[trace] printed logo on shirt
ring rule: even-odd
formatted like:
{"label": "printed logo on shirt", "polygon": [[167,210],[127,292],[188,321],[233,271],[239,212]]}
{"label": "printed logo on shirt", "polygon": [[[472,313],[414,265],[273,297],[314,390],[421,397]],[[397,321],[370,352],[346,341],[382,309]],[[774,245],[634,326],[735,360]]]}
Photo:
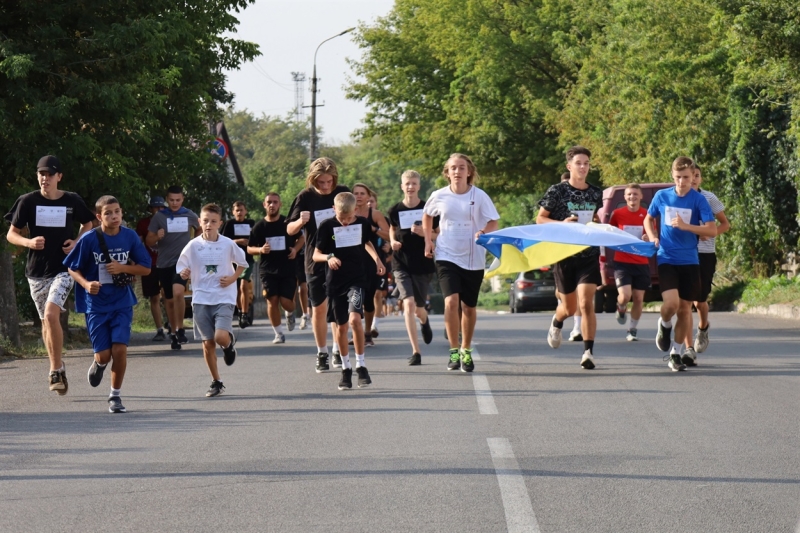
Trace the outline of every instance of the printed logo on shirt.
{"label": "printed logo on shirt", "polygon": [[[127,264],[130,252],[128,251],[121,252],[109,252],[111,259],[119,263],[123,264]],[[93,254],[96,264],[102,264],[106,263],[105,254],[101,253],[93,252]]]}
{"label": "printed logo on shirt", "polygon": [[218,265],[205,265],[205,269],[206,273],[217,273],[218,269]]}

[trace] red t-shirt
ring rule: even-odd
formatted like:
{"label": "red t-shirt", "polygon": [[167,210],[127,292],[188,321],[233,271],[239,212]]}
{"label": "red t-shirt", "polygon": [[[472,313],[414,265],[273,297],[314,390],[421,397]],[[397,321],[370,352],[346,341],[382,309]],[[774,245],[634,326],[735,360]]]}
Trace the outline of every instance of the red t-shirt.
{"label": "red t-shirt", "polygon": [[[643,223],[644,219],[647,214],[647,210],[640,207],[639,211],[631,212],[627,206],[612,211],[609,224],[617,227],[627,232],[640,238],[644,232]],[[633,264],[649,264],[649,258],[642,256],[616,251],[614,252],[614,262]]]}
{"label": "red t-shirt", "polygon": [[[143,242],[147,235],[149,224],[153,216],[141,219],[137,222],[136,233],[141,237]],[[145,245],[145,247],[148,251],[150,255],[152,263],[153,269],[154,271],[157,259],[157,250],[149,247]]]}

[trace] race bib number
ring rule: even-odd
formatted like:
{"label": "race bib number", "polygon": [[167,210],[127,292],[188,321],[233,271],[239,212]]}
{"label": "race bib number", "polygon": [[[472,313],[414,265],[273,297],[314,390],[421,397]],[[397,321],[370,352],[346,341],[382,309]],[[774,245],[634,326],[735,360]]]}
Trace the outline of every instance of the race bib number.
{"label": "race bib number", "polygon": [[167,219],[167,233],[183,233],[188,232],[189,228],[188,219],[187,217],[176,217],[171,219]]}
{"label": "race bib number", "polygon": [[98,267],[99,274],[98,279],[100,283],[104,285],[113,283],[112,275],[107,271],[106,264],[99,264]]}
{"label": "race bib number", "polygon": [[452,239],[470,239],[474,238],[471,222],[459,222],[449,221],[447,225],[447,232]]}
{"label": "race bib number", "polygon": [[334,232],[336,247],[338,249],[347,247],[358,246],[362,244],[362,224],[357,224],[359,225],[345,226],[334,228]]}
{"label": "race bib number", "polygon": [[572,212],[575,216],[576,214],[578,218],[578,223],[585,225],[593,220],[594,212],[593,210],[577,210]]}
{"label": "race bib number", "polygon": [[670,205],[665,207],[666,224],[670,224],[674,218],[679,217],[687,224],[691,224],[692,211],[691,209],[671,207]]}
{"label": "race bib number", "polygon": [[400,226],[401,229],[410,229],[414,224],[414,222],[421,221],[423,214],[423,209],[418,210],[402,211],[398,213]]}
{"label": "race bib number", "polygon": [[643,226],[627,225],[623,225],[622,230],[627,233],[638,239],[641,239],[643,235]]}
{"label": "race bib number", "polygon": [[66,222],[67,208],[63,206],[37,206],[36,211],[36,226],[43,227],[57,227],[61,228],[66,227]]}
{"label": "race bib number", "polygon": [[234,235],[238,237],[241,236],[249,236],[251,229],[249,224],[234,224]]}
{"label": "race bib number", "polygon": [[333,208],[328,209],[320,210],[314,212],[315,221],[318,228],[322,222],[335,216],[335,212]]}
{"label": "race bib number", "polygon": [[286,240],[285,236],[277,236],[271,237],[266,238],[266,241],[269,245],[271,251],[282,251],[286,250]]}

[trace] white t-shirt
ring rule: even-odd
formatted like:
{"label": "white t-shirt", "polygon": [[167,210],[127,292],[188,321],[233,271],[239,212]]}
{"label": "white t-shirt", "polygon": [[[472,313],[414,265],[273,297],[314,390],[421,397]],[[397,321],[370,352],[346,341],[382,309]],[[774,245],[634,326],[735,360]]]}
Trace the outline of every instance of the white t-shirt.
{"label": "white t-shirt", "polygon": [[206,241],[201,235],[191,240],[183,249],[175,268],[178,273],[188,267],[191,271],[192,302],[198,304],[212,305],[223,304],[236,304],[237,286],[235,282],[223,289],[220,285],[220,277],[233,275],[236,270],[232,264],[247,266],[247,262],[244,251],[232,240],[220,234],[217,241]]}
{"label": "white t-shirt", "polygon": [[[716,215],[724,210],[724,206],[718,198],[711,192],[704,190],[699,190],[701,192],[708,202],[714,215]],[[715,253],[715,245],[716,237],[705,240],[698,240],[698,253]]]}
{"label": "white t-shirt", "polygon": [[424,214],[440,217],[439,234],[435,249],[435,260],[440,261],[447,261],[467,270],[485,270],[486,250],[475,243],[475,234],[484,228],[490,220],[499,220],[499,215],[492,201],[484,191],[474,186],[462,194],[455,194],[449,186],[433,192],[425,203]]}

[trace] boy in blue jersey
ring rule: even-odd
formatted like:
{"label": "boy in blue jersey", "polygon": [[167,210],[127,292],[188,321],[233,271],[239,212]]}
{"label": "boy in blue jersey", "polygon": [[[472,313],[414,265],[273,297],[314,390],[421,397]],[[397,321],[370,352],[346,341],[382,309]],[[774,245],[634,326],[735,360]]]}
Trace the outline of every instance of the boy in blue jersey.
{"label": "boy in blue jersey", "polygon": [[70,275],[78,285],[76,292],[76,311],[85,313],[87,327],[95,355],[88,373],[88,381],[93,388],[99,385],[108,362],[113,359],[111,370],[111,392],[108,400],[110,413],[122,413],[127,412],[120,399],[120,392],[126,368],[127,346],[129,342],[133,317],[133,308],[137,301],[130,283],[121,285],[114,283],[113,276],[124,274],[136,276],[147,276],[151,271],[151,258],[136,232],[122,226],[122,212],[119,202],[115,197],[106,195],[96,201],[96,213],[101,225],[81,238],[63,262]]}
{"label": "boy in blue jersey", "polygon": [[[656,245],[659,280],[663,301],[656,339],[656,345],[663,352],[670,351],[668,366],[673,371],[684,371],[686,367],[681,360],[683,353],[683,341],[691,328],[691,306],[693,301],[698,299],[700,291],[700,269],[697,248],[698,238],[716,236],[715,218],[708,202],[703,195],[692,189],[695,166],[693,160],[687,157],[679,157],[672,163],[672,176],[676,187],[658,191],[650,205],[644,221],[644,227],[650,241]],[[680,343],[671,341],[672,317],[677,314],[674,339]],[[654,219],[660,219],[660,232],[655,232]]]}

